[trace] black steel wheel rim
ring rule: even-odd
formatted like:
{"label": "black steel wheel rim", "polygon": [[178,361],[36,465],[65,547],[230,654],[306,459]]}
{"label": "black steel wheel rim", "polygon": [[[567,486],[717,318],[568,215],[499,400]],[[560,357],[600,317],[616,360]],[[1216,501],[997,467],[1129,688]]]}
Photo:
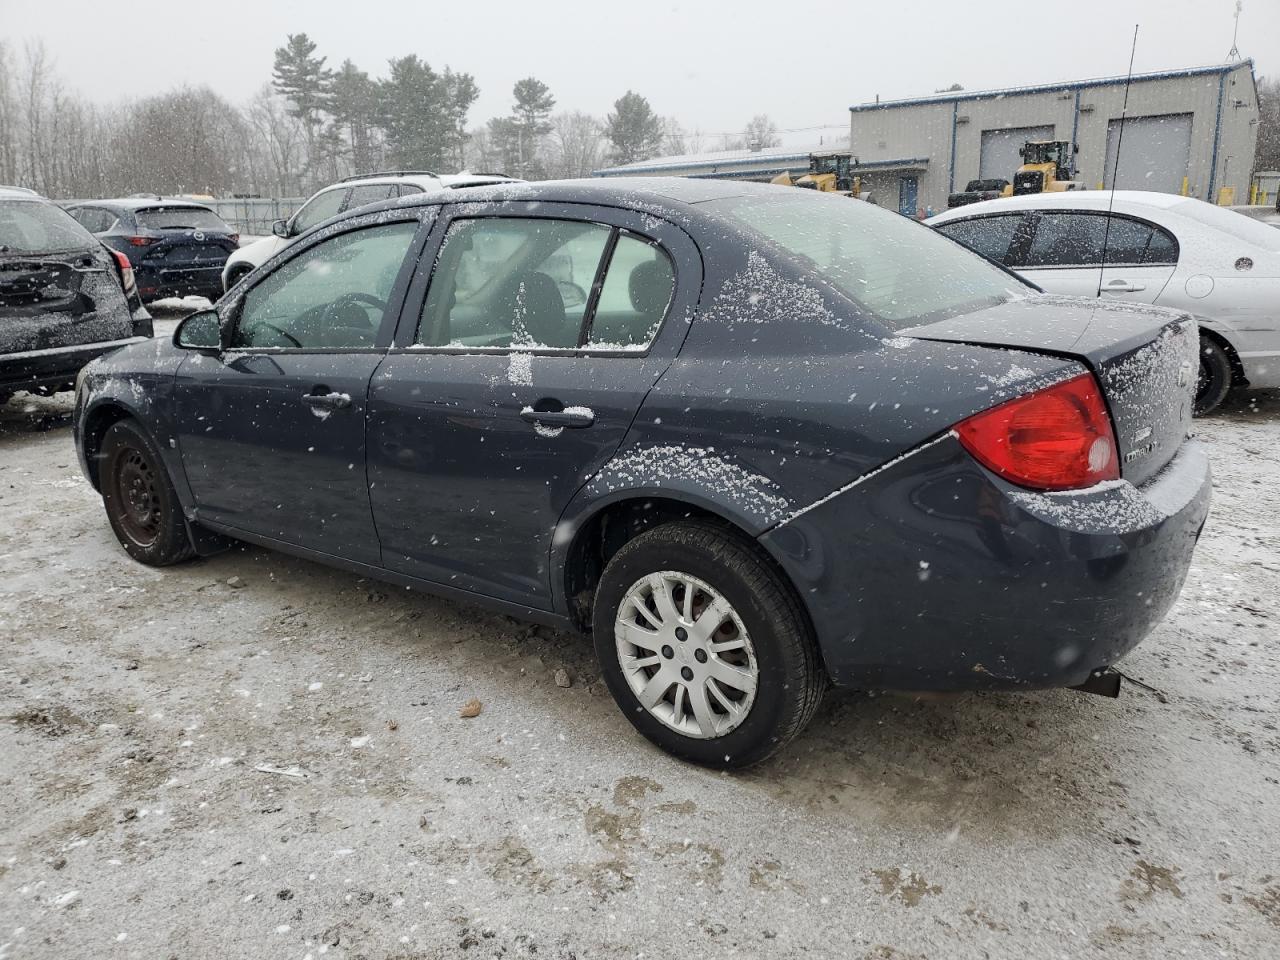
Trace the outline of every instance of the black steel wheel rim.
{"label": "black steel wheel rim", "polygon": [[117,457],[114,481],[120,526],[128,537],[139,546],[149,546],[155,542],[159,534],[162,510],[157,476],[152,464],[143,452],[135,448],[127,448]]}

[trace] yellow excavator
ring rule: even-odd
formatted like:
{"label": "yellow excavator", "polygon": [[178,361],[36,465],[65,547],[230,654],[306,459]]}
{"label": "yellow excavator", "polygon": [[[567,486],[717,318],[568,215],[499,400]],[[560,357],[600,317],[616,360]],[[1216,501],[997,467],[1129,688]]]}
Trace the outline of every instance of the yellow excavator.
{"label": "yellow excavator", "polygon": [[809,160],[809,172],[794,179],[789,172],[783,172],[769,182],[779,185],[812,189],[822,192],[840,193],[857,199],[861,192],[861,178],[852,175],[851,169],[855,160],[847,153],[834,153],[830,154],[811,154]]}
{"label": "yellow excavator", "polygon": [[1061,192],[1080,188],[1072,179],[1073,157],[1079,148],[1066,141],[1027,141],[1019,151],[1023,163],[1015,173],[1012,184],[1007,185],[1002,192],[1004,196],[1031,194],[1046,192]]}

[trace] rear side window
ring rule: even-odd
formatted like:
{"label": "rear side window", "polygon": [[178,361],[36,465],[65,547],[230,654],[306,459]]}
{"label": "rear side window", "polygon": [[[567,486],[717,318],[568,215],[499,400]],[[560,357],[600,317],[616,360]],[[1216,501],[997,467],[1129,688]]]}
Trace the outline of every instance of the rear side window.
{"label": "rear side window", "polygon": [[210,209],[199,207],[142,208],[136,212],[136,219],[139,227],[143,229],[162,230],[203,230],[229,232],[228,226]]}
{"label": "rear side window", "polygon": [[629,233],[620,233],[611,257],[595,313],[591,321],[587,345],[605,349],[643,349],[651,342],[660,326],[674,293],[675,275],[670,259],[657,244]]}
{"label": "rear side window", "polygon": [[486,348],[575,348],[579,344],[590,291],[613,230],[599,223],[562,220],[523,218],[457,219],[450,227],[436,261],[417,336],[420,345]]}
{"label": "rear side window", "polygon": [[405,183],[398,184],[398,194],[402,197],[424,192],[421,187],[413,184]]}
{"label": "rear side window", "polygon": [[345,209],[349,210],[390,198],[397,195],[395,184],[374,184],[357,186],[351,188],[348,200]]}
{"label": "rear side window", "polygon": [[323,191],[314,197],[297,212],[292,223],[292,230],[296,235],[337,214],[348,191],[347,187]]}
{"label": "rear side window", "polygon": [[1009,255],[1018,227],[1023,221],[1022,215],[1006,215],[977,217],[947,222],[936,226],[938,231],[988,258],[1001,263],[1009,263]]}
{"label": "rear side window", "polygon": [[0,253],[16,253],[31,254],[83,249],[96,247],[99,243],[64,210],[52,204],[36,200],[0,200]]}
{"label": "rear side window", "polygon": [[1131,265],[1176,263],[1177,244],[1167,233],[1149,224],[1121,216],[1111,216],[1109,231],[1107,226],[1108,216],[1100,213],[1042,213],[1039,218],[1036,234],[1028,250],[1024,266],[1028,268],[1061,266],[1065,267],[1102,265],[1104,242],[1107,263]]}

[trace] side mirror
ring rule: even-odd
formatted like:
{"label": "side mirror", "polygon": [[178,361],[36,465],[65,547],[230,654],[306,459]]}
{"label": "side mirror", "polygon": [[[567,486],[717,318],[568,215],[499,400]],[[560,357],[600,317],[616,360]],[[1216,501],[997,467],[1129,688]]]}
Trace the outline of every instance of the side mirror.
{"label": "side mirror", "polygon": [[272,223],[272,233],[276,236],[284,239],[288,239],[290,235],[288,220],[277,220]]}
{"label": "side mirror", "polygon": [[220,352],[222,348],[220,318],[215,310],[204,310],[190,315],[183,320],[175,330],[173,338],[174,345],[181,349],[195,350],[203,352]]}

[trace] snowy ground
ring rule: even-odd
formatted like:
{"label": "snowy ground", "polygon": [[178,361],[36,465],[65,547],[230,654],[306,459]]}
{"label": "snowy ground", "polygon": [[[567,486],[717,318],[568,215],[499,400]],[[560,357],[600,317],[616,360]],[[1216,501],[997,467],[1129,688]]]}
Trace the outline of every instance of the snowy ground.
{"label": "snowy ground", "polygon": [[[1188,583],[1174,612],[1124,666],[1161,694],[1130,686],[1118,702],[1067,692],[934,698],[831,696],[809,732],[773,763],[742,775],[711,774],[668,759],[633,734],[600,685],[585,641],[251,548],[160,572],[131,563],[112,540],[97,497],[78,475],[65,400],[15,399],[0,415],[0,958],[609,957],[1057,958],[1277,957],[1280,948],[1280,397],[1273,393],[1198,424],[1215,462],[1217,497]],[[458,710],[474,696],[484,703],[480,717],[461,720]]]}

